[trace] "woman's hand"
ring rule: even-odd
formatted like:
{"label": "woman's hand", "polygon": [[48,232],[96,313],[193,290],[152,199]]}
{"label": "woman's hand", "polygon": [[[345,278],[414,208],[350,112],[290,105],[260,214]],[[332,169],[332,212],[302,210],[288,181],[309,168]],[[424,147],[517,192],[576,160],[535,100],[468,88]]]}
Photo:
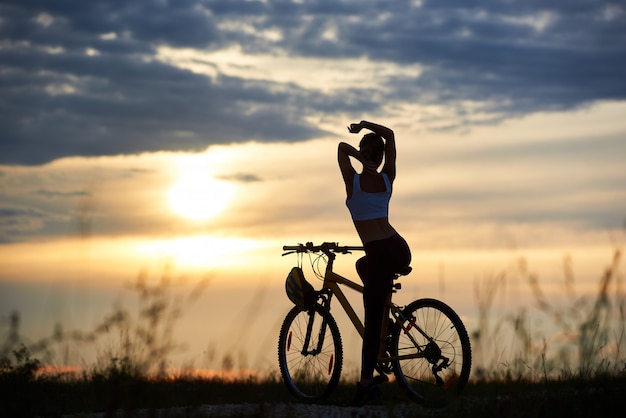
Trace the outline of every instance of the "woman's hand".
{"label": "woman's hand", "polygon": [[348,131],[351,133],[356,134],[360,132],[363,127],[362,124],[362,122],[358,123],[353,123],[348,126]]}

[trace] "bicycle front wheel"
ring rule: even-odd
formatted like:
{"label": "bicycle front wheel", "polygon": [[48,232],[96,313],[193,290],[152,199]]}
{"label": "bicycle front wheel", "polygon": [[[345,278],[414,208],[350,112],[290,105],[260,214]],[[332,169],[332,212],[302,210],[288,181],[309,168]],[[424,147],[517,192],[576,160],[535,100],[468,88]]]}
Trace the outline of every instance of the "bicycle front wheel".
{"label": "bicycle front wheel", "polygon": [[281,374],[286,385],[290,392],[299,399],[311,402],[319,401],[328,397],[338,384],[342,368],[343,352],[340,334],[336,322],[328,310],[317,304],[308,311],[295,307],[288,313],[282,325],[279,337],[278,348],[278,358]]}
{"label": "bicycle front wheel", "polygon": [[442,407],[458,396],[468,380],[471,367],[471,352],[470,341],[464,325],[456,313],[446,303],[433,299],[420,299],[409,304],[402,312],[403,326],[396,328],[392,338],[391,355],[401,357],[392,363],[397,382],[401,385],[410,398],[426,407]]}

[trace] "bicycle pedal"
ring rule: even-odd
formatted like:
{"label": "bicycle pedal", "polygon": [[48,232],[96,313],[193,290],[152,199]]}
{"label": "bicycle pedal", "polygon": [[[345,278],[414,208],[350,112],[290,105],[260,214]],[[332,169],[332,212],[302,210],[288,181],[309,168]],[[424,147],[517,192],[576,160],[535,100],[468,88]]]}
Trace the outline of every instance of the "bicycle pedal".
{"label": "bicycle pedal", "polygon": [[387,377],[384,375],[388,375],[393,373],[393,369],[390,363],[377,363],[375,367],[375,369],[379,374],[381,376]]}
{"label": "bicycle pedal", "polygon": [[385,375],[387,374],[380,374],[373,377],[373,382],[376,384],[380,384],[389,382],[389,378]]}

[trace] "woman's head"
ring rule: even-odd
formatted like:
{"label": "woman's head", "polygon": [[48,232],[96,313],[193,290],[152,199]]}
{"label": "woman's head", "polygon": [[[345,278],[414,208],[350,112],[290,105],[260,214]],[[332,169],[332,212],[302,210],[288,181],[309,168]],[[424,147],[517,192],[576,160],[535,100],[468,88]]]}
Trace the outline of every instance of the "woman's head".
{"label": "woman's head", "polygon": [[360,152],[366,160],[379,164],[381,163],[383,158],[385,145],[381,136],[375,133],[369,133],[364,135],[359,144]]}

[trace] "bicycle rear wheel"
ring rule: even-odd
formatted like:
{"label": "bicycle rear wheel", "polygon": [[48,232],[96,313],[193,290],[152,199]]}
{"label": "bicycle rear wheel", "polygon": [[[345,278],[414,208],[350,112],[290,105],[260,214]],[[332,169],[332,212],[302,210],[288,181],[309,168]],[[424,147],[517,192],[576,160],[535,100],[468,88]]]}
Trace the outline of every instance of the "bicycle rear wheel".
{"label": "bicycle rear wheel", "polygon": [[286,385],[290,392],[299,399],[311,402],[319,401],[328,397],[338,384],[342,368],[343,352],[340,334],[336,322],[328,310],[317,304],[307,312],[295,306],[287,315],[282,325],[279,337],[278,348],[278,358],[281,374]]}
{"label": "bicycle rear wheel", "polygon": [[403,319],[403,327],[397,327],[392,337],[391,352],[392,356],[400,356],[420,353],[419,357],[392,361],[393,369],[397,381],[410,398],[426,407],[442,407],[458,396],[468,380],[471,367],[471,350],[470,341],[464,325],[456,313],[446,303],[433,299],[420,299],[411,303],[402,311]]}

